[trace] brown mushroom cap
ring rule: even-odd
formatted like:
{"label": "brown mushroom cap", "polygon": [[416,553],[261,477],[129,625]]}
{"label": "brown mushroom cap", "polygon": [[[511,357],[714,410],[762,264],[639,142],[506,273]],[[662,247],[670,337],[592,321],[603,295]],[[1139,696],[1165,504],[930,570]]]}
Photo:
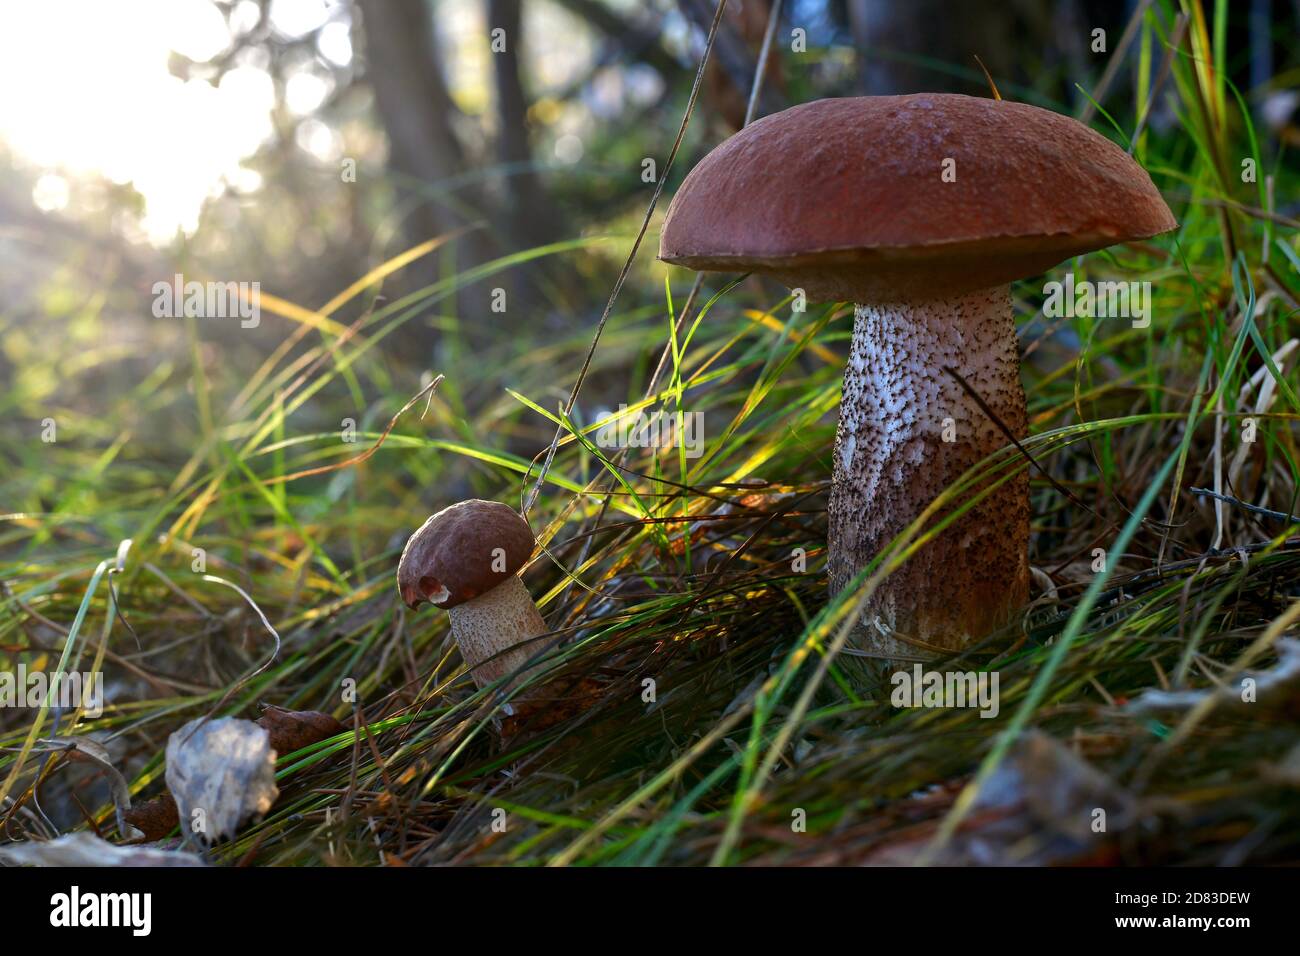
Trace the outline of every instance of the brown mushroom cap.
{"label": "brown mushroom cap", "polygon": [[491,590],[516,573],[531,555],[536,541],[525,520],[506,504],[478,499],[471,499],[450,506],[430,517],[409,539],[400,558],[397,577],[401,599],[413,609],[426,600],[440,608],[449,609]]}
{"label": "brown mushroom cap", "polygon": [[[760,119],[715,148],[689,174],[672,201],[661,232],[660,259],[697,270],[766,273],[818,300],[877,302],[961,294],[1036,274],[1075,254],[1169,231],[1178,225],[1145,170],[1110,140],[1068,117],[1026,104],[958,95],[924,94],[818,100]],[[955,181],[943,181],[945,159],[955,160]]]}

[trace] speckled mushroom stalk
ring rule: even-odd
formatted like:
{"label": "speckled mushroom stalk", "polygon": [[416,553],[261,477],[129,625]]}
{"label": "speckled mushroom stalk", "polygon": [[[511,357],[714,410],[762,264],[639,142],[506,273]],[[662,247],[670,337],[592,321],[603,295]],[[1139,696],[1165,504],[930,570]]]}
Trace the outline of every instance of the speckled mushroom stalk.
{"label": "speckled mushroom stalk", "polygon": [[[856,305],[853,343],[844,379],[829,512],[828,567],[831,594],[839,593],[867,563],[912,522],[931,501],[975,463],[1008,443],[1003,433],[944,367],[956,369],[1018,439],[1026,434],[1026,410],[1009,289],[1001,287],[938,299]],[[998,626],[1027,599],[1029,515],[1027,474],[1022,472],[1001,485],[877,586],[862,615],[865,648],[881,654],[914,657],[961,647]]]}

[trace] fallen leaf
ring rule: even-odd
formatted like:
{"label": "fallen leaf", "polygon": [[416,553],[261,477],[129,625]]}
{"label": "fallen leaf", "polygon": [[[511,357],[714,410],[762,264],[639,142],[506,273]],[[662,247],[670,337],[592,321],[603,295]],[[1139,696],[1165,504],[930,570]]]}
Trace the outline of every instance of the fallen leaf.
{"label": "fallen leaf", "polygon": [[1258,706],[1264,709],[1291,709],[1300,704],[1300,640],[1292,638],[1280,638],[1274,644],[1279,659],[1275,666],[1265,671],[1248,671],[1244,676],[1254,680],[1254,703],[1243,700],[1241,680],[1213,689],[1176,691],[1149,689],[1127,704],[1127,711],[1134,714],[1189,710],[1214,696],[1216,706],[1236,710]]}
{"label": "fallen leaf", "polygon": [[193,833],[208,844],[235,834],[245,821],[263,816],[279,796],[274,777],[275,755],[266,729],[250,721],[234,718],[210,720],[200,718],[189,722],[171,735],[166,748],[166,782],[177,804],[183,833]]}
{"label": "fallen leaf", "polygon": [[30,841],[0,846],[0,861],[17,866],[61,867],[142,867],[206,866],[198,854],[139,846],[126,847],[114,845],[87,831],[79,831],[48,841]]}
{"label": "fallen leaf", "polygon": [[269,704],[256,722],[268,731],[272,748],[279,755],[288,754],[341,733],[346,729],[333,715],[315,711],[292,711]]}
{"label": "fallen leaf", "polygon": [[[271,748],[278,755],[290,753],[343,732],[346,728],[329,714],[315,711],[291,711],[271,705],[256,723],[267,730]],[[157,840],[163,838],[179,824],[179,814],[175,800],[171,794],[165,792],[122,813],[123,820],[143,833],[145,840]]]}
{"label": "fallen leaf", "polygon": [[[1132,795],[1055,738],[1036,730],[1024,733],[1011,748],[994,774],[986,781],[966,819],[932,863],[944,866],[1043,866],[1105,861],[1113,851],[1113,835],[1136,824],[1140,807]],[[937,830],[937,819],[923,827],[913,827],[908,838],[876,848],[864,862],[874,865],[910,865],[927,852]]]}
{"label": "fallen leaf", "polygon": [[174,797],[166,792],[123,812],[124,821],[138,830],[146,841],[158,840],[170,833],[179,824],[179,814]]}
{"label": "fallen leaf", "polygon": [[112,762],[110,754],[102,744],[88,737],[53,737],[40,739],[37,743],[50,750],[64,752],[70,760],[82,760],[99,766],[106,774],[114,803],[119,834],[124,839],[133,839],[143,836],[143,832],[133,827],[128,815],[132,807],[129,787],[124,777]]}

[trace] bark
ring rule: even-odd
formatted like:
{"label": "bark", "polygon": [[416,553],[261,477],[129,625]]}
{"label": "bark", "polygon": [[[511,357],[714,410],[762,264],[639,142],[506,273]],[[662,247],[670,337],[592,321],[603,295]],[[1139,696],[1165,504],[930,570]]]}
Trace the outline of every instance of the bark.
{"label": "bark", "polygon": [[[734,130],[741,127],[756,72],[758,57],[770,7],[760,0],[729,0],[716,36],[709,65],[706,70],[706,81],[712,106]],[[756,116],[760,117],[781,109],[780,48],[782,40],[778,37],[767,67],[767,75],[760,93]],[[678,0],[682,14],[706,36],[715,16],[716,4],[713,0]]]}
{"label": "bark", "polygon": [[[400,199],[418,204],[406,221],[406,237],[410,246],[482,218],[486,210],[483,194],[475,184],[459,185],[448,197],[435,194],[448,180],[466,173],[467,156],[455,128],[459,113],[443,78],[434,27],[427,4],[421,0],[359,0],[363,21],[368,80],[374,92],[376,107],[390,144],[389,169],[397,175]],[[455,254],[458,271],[492,257],[486,235],[480,231],[456,241],[454,249],[425,258],[403,272],[401,284],[407,292],[438,280],[441,274],[438,256]]]}
{"label": "bark", "polygon": [[625,19],[600,0],[554,0],[558,5],[566,9],[612,41],[620,45],[629,59],[636,59],[651,66],[666,77],[672,77],[682,69],[682,65],[662,46],[660,27],[646,22],[634,22]]}
{"label": "bark", "polygon": [[524,40],[521,0],[487,0],[488,32],[499,28],[505,31],[506,45],[504,51],[492,53],[492,60],[498,127],[496,147],[501,170],[500,182],[504,199],[500,224],[503,243],[507,251],[520,251],[550,242],[562,232],[559,212],[549,200],[534,166],[534,158],[529,140],[528,101],[521,76],[520,59]]}

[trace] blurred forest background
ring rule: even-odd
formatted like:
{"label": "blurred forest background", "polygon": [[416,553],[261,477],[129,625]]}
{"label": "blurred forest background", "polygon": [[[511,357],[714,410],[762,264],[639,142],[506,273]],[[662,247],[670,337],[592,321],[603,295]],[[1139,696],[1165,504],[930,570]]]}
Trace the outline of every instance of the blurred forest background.
{"label": "blurred forest background", "polygon": [[[507,310],[490,312],[489,287],[463,288],[397,329],[382,357],[397,385],[415,391],[424,370],[451,372],[469,349],[488,348],[501,359],[553,334],[591,328],[655,186],[643,176],[643,159],[665,162],[681,119],[714,5],[702,0],[144,0],[126,4],[46,0],[5,3],[0,19],[0,259],[3,263],[0,376],[20,379],[25,399],[131,418],[151,411],[113,407],[125,384],[175,373],[192,355],[183,321],[153,318],[151,284],[181,272],[187,279],[260,282],[262,291],[316,309],[351,281],[411,246],[470,225],[470,230],[396,274],[383,289],[390,298],[513,252],[583,237],[617,237],[513,268],[487,286],[507,288]],[[984,95],[988,87],[972,55],[978,54],[1006,96],[1077,114],[1111,59],[1089,51],[1098,27],[1112,50],[1138,4],[1134,0],[948,3],[941,0],[789,0],[783,5],[758,115],[818,97],[937,90]],[[1249,14],[1230,19],[1231,77],[1249,96],[1268,150],[1295,134],[1295,61],[1285,44],[1300,23],[1297,0],[1248,0]],[[696,160],[741,124],[771,0],[731,0],[689,132],[660,206]],[[219,397],[293,330],[283,318],[267,317],[256,330],[214,320],[198,324],[199,355]],[[167,408],[170,425],[137,433],[134,447],[183,442],[197,408]],[[649,281],[649,298],[628,295],[628,307],[659,299],[660,277],[648,246],[633,277]],[[1137,58],[1111,79],[1110,96],[1131,98]],[[1158,132],[1174,120],[1162,97],[1148,123]],[[471,409],[488,398],[458,375]],[[562,397],[571,378],[562,372],[548,387]],[[504,51],[490,49],[494,28],[505,30]],[[598,376],[586,398],[603,394]]]}

